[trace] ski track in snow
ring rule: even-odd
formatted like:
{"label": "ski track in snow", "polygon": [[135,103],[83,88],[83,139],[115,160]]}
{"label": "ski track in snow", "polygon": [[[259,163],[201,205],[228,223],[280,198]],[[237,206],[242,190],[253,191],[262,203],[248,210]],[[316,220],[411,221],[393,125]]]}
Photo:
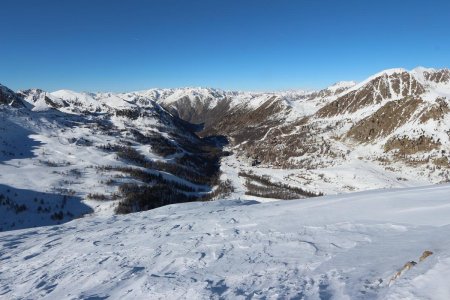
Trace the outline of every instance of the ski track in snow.
{"label": "ski track in snow", "polygon": [[[252,201],[221,201],[172,205],[150,211],[122,216],[106,216],[87,217],[61,225],[0,233],[0,299],[219,299],[245,299],[252,298],[287,299],[449,299],[450,289],[444,280],[450,272],[450,242],[448,238],[450,205],[450,184],[420,188],[365,192],[303,200],[263,203]],[[389,287],[387,282],[407,261],[417,260],[424,250],[434,251],[433,255],[407,272]]]}

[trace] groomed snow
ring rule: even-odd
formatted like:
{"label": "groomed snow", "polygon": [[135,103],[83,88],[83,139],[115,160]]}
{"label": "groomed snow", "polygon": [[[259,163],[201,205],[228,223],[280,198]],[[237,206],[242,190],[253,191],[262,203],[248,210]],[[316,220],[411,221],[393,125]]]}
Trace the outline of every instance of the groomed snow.
{"label": "groomed snow", "polygon": [[[259,203],[252,201],[222,201],[173,205],[142,213],[110,217],[89,217],[73,221],[64,225],[0,233],[0,298],[13,299],[215,299],[223,298],[232,299],[263,298],[280,299],[450,299],[450,287],[447,282],[450,271],[450,240],[448,234],[450,227],[450,184],[416,188],[366,192],[302,200]],[[391,277],[411,259],[419,263],[390,284]],[[419,257],[426,249],[434,253],[420,263]]]}

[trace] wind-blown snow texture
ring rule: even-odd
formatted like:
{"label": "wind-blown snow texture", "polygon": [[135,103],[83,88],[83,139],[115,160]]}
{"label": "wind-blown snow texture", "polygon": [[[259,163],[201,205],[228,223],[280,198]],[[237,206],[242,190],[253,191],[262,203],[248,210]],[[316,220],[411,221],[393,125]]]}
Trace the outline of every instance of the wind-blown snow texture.
{"label": "wind-blown snow texture", "polygon": [[[263,203],[248,201],[222,201],[173,205],[146,212],[123,216],[105,217],[88,217],[57,226],[0,233],[0,299],[178,299],[246,299],[250,298],[339,299],[450,299],[450,288],[447,281],[450,274],[450,241],[447,236],[450,229],[450,184],[418,188],[365,192],[303,200]],[[412,260],[419,263],[410,270],[404,272],[400,278],[389,284],[390,279],[407,262]],[[434,254],[420,263],[419,256],[427,249]]]}

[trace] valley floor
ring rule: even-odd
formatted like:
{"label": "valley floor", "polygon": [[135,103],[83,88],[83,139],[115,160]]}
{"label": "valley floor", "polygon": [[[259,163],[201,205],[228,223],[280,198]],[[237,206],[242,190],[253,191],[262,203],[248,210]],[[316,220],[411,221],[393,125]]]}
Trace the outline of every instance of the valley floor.
{"label": "valley floor", "polygon": [[[448,234],[450,227],[450,184],[414,188],[371,191],[309,199],[263,203],[235,200],[171,205],[150,211],[122,216],[90,216],[61,225],[14,231],[0,233],[0,299],[205,299],[291,298],[296,299],[450,299],[450,288],[447,281],[450,275],[450,241]],[[409,261],[418,262],[410,270],[406,270],[395,281],[390,279]],[[434,253],[419,263],[419,258],[426,249]]]}

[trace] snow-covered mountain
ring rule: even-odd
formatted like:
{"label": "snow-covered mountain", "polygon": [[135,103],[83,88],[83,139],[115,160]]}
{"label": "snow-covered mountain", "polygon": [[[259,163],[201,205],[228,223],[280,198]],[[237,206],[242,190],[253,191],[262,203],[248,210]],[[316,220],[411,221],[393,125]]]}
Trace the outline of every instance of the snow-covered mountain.
{"label": "snow-covered mountain", "polygon": [[209,88],[154,89],[127,93],[98,93],[63,90],[51,92],[36,89],[14,92],[1,85],[0,99],[2,163],[0,167],[1,177],[2,211],[5,216],[0,226],[3,230],[58,223],[86,213],[109,214],[116,210],[128,212],[148,209],[169,203],[217,198],[270,200],[275,199],[290,199],[371,189],[409,187],[449,181],[450,73],[447,69],[416,68],[410,71],[403,69],[384,70],[362,82],[340,82],[318,91],[254,92],[225,91]]}
{"label": "snow-covered mountain", "polygon": [[[278,104],[269,106],[260,118],[250,125],[251,129],[235,143],[235,150],[242,157],[248,157],[259,164],[258,168],[248,168],[262,176],[278,177],[280,181],[297,182],[311,191],[319,191],[327,193],[367,189],[377,187],[397,187],[416,184],[444,182],[449,180],[449,140],[450,116],[449,112],[450,86],[447,69],[439,70],[419,68],[410,71],[399,69],[387,70],[377,74],[358,84],[348,88],[336,95],[329,92],[317,92],[306,98],[307,106],[311,110],[300,109],[303,99],[294,101],[295,105],[283,109],[281,96],[273,101]],[[232,128],[228,135],[238,136],[242,133]],[[235,112],[225,116],[225,120],[232,118]],[[251,118],[243,117],[244,122],[251,122]]]}
{"label": "snow-covered mountain", "polygon": [[0,84],[0,105],[8,105],[14,107],[21,107],[24,105],[21,98],[17,96],[15,92],[14,92],[8,88]]}
{"label": "snow-covered mountain", "polygon": [[450,70],[417,68],[413,70],[393,69],[381,72],[360,83],[340,82],[320,91],[291,91],[266,93],[225,91],[207,88],[156,89],[127,93],[97,93],[62,90],[50,93],[36,88],[17,92],[0,85],[0,232],[0,269],[0,299],[82,299],[165,298],[206,299],[288,298],[311,299],[449,299],[450,293],[446,280],[450,270],[449,225],[449,182],[450,108]]}
{"label": "snow-covered mountain", "polygon": [[125,216],[91,216],[59,226],[0,233],[0,298],[11,299],[274,299],[448,299],[450,295],[448,280],[450,273],[450,241],[447,236],[450,226],[450,185],[444,185],[398,190],[365,192],[294,201],[259,203],[255,201],[220,201],[171,205],[154,210]]}
{"label": "snow-covered mountain", "polygon": [[102,214],[125,213],[149,209],[167,204],[213,199],[221,191],[226,193],[226,185],[220,181],[219,162],[222,151],[215,140],[201,139],[194,134],[195,127],[173,116],[158,104],[150,99],[146,105],[141,107],[110,94],[94,94],[67,92],[46,93],[40,90],[29,90],[12,95],[26,104],[20,108],[4,105],[0,106],[0,140],[1,146],[0,161],[0,231],[60,223],[89,213]]}

